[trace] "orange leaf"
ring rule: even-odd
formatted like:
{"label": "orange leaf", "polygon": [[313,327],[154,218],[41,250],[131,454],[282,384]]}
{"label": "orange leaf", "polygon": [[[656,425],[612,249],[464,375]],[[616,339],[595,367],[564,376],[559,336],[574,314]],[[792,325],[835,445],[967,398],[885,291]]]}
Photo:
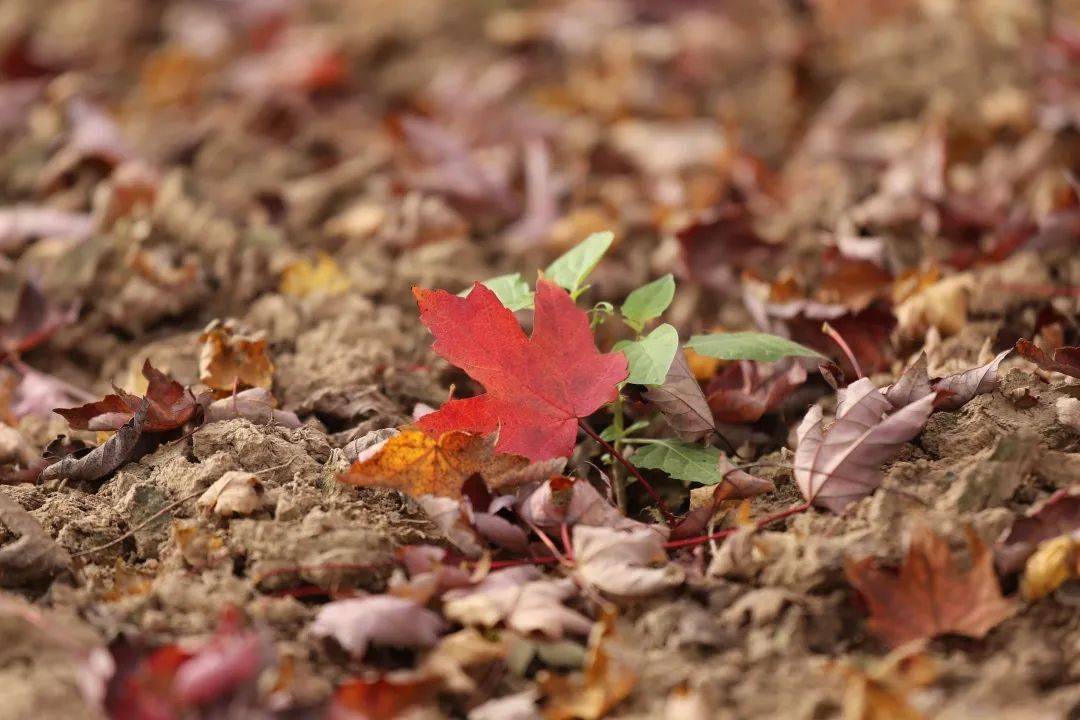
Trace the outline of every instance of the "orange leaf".
{"label": "orange leaf", "polygon": [[542,672],[537,679],[548,700],[543,713],[546,720],[597,720],[607,716],[610,710],[627,697],[636,685],[638,678],[636,673],[626,665],[611,656],[605,645],[612,632],[614,617],[607,613],[594,628],[583,672],[568,676],[563,676]]}
{"label": "orange leaf", "polygon": [[244,335],[240,333],[232,322],[213,321],[201,335],[202,350],[200,357],[200,380],[212,389],[220,391],[232,391],[239,388],[255,387],[270,388],[273,380],[274,366],[268,355],[267,342],[264,337]]}
{"label": "orange leaf", "polygon": [[387,487],[402,491],[412,496],[437,495],[460,498],[465,481],[474,474],[480,474],[490,487],[497,487],[501,478],[526,466],[529,462],[523,457],[494,453],[492,440],[484,436],[458,431],[445,432],[436,439],[417,429],[406,429],[386,442],[380,451],[372,457],[355,462],[339,479],[347,483],[367,487]]}
{"label": "orange leaf", "polygon": [[969,530],[967,534],[972,566],[961,572],[952,559],[947,542],[921,525],[913,534],[899,574],[878,568],[872,558],[846,563],[845,572],[848,580],[866,600],[870,610],[869,629],[894,648],[912,640],[936,637],[945,634],[957,634],[979,639],[995,626],[1015,613],[1015,605],[1001,596],[990,553],[984,544]]}

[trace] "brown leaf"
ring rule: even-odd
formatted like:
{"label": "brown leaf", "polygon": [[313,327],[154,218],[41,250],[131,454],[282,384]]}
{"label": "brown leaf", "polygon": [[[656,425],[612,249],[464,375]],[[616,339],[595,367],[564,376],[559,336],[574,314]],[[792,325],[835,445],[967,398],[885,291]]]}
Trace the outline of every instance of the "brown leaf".
{"label": "brown leaf", "polygon": [[231,321],[222,322],[214,320],[200,335],[202,346],[200,357],[200,380],[213,390],[232,392],[240,388],[255,387],[270,388],[273,381],[274,366],[268,355],[267,340],[260,336],[242,334]]}
{"label": "brown leaf", "polygon": [[872,558],[846,562],[845,573],[849,581],[866,601],[870,610],[869,629],[894,648],[912,640],[933,638],[945,634],[957,634],[980,639],[992,628],[1015,613],[1017,607],[1001,595],[990,554],[984,544],[969,530],[968,541],[971,563],[969,570],[962,571],[952,559],[947,541],[923,526],[919,526],[910,538],[907,552],[899,573],[879,569]]}
{"label": "brown leaf", "polygon": [[1071,534],[1080,530],[1080,486],[1058,491],[1042,502],[1030,508],[1024,517],[1017,518],[995,544],[995,561],[1000,572],[1009,573],[1019,570],[1027,559],[1042,542],[1063,535]]}
{"label": "brown leaf", "polygon": [[149,400],[143,399],[132,418],[117,430],[115,435],[99,446],[84,454],[70,455],[47,467],[41,473],[41,481],[66,478],[75,481],[92,481],[102,477],[123,465],[135,450],[142,435],[149,407]]}
{"label": "brown leaf", "polygon": [[766,413],[775,410],[795,388],[805,382],[807,375],[802,366],[796,363],[785,368],[782,362],[770,374],[764,374],[765,364],[748,361],[741,361],[724,368],[707,386],[708,404],[715,418],[721,422],[744,424],[756,422]]}
{"label": "brown leaf", "polygon": [[84,213],[67,212],[49,207],[21,206],[0,208],[0,251],[8,252],[20,249],[29,242],[39,239],[59,237],[82,240],[91,236],[94,230],[94,221],[91,215]]}
{"label": "brown leaf", "polygon": [[518,456],[494,453],[492,438],[480,435],[456,431],[446,432],[436,439],[417,429],[407,429],[388,440],[374,456],[354,463],[339,479],[343,482],[364,487],[387,487],[399,490],[412,496],[435,495],[460,499],[465,481],[474,474],[480,474],[490,487],[499,487],[503,478],[509,473],[527,466],[529,461]]}
{"label": "brown leaf", "polygon": [[1073,377],[1080,378],[1080,347],[1076,346],[1059,347],[1050,355],[1031,342],[1025,339],[1019,339],[1015,346],[1016,351],[1023,357],[1046,371],[1057,372]]}
{"label": "brown leaf", "polygon": [[691,371],[684,352],[676,352],[663,384],[649,388],[644,394],[645,399],[657,407],[679,438],[689,442],[697,441],[715,431],[715,420],[699,383]]}
{"label": "brown leaf", "polygon": [[[194,415],[197,403],[191,392],[167,375],[157,370],[146,360],[141,372],[148,382],[145,400],[149,403],[144,432],[163,432],[173,430],[187,423]],[[72,408],[58,408],[53,411],[65,418],[72,429],[93,430],[117,430],[131,419],[143,399],[117,389],[116,393],[105,396],[102,400]]]}
{"label": "brown leaf", "polygon": [[56,332],[74,321],[77,315],[77,309],[73,306],[60,308],[52,304],[34,283],[28,282],[22,287],[12,320],[0,326],[0,356],[25,352],[41,344]]}
{"label": "brown leaf", "polygon": [[924,642],[915,642],[896,649],[884,658],[863,667],[844,661],[838,662],[838,668],[845,680],[843,703],[843,720],[924,720],[925,716],[910,701],[911,696],[920,689],[933,683],[939,673],[936,664],[924,651]]}
{"label": "brown leaf", "polygon": [[894,408],[901,408],[936,392],[938,396],[934,404],[935,409],[950,411],[958,409],[978,395],[991,392],[998,386],[997,370],[1000,364],[1013,350],[1009,349],[997,355],[990,363],[960,373],[956,373],[936,380],[931,380],[928,375],[926,354],[922,352],[916,362],[905,370],[895,384],[884,389],[885,396]]}
{"label": "brown leaf", "polygon": [[906,368],[896,382],[884,389],[885,396],[894,408],[901,408],[925,397],[933,392],[928,371],[928,360],[925,352],[922,352],[913,364]]}

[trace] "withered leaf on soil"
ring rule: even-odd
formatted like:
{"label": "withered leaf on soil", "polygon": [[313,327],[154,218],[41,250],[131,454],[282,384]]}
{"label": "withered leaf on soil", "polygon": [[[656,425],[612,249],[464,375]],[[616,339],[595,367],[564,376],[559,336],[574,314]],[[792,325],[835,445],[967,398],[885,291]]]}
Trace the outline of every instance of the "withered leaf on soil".
{"label": "withered leaf on soil", "polygon": [[[250,388],[213,401],[205,405],[204,413],[204,422],[209,423],[238,418],[243,418],[255,424],[264,424],[273,423],[289,428],[298,428],[302,424],[296,413],[277,409],[275,400],[270,391],[264,388]],[[202,393],[199,398],[200,404],[210,399],[210,393]]]}
{"label": "withered leaf on soil", "polygon": [[926,352],[920,354],[918,359],[904,371],[896,383],[884,389],[884,394],[894,408],[901,408],[937,391],[938,397],[934,404],[935,409],[950,411],[958,409],[976,396],[994,391],[998,384],[997,370],[1001,363],[1013,350],[1009,349],[999,354],[987,364],[931,381],[928,375]]}
{"label": "withered leaf on soil", "polygon": [[971,567],[962,571],[951,555],[948,541],[938,536],[924,526],[918,526],[910,537],[906,555],[898,573],[879,568],[873,558],[847,562],[844,569],[847,579],[867,602],[870,612],[869,629],[895,648],[909,641],[931,638],[946,634],[957,634],[980,639],[992,628],[1015,613],[1016,607],[1001,595],[989,550],[972,532],[967,533]]}
{"label": "withered leaf on soil", "polygon": [[647,597],[680,585],[686,577],[682,567],[670,562],[663,545],[667,538],[655,529],[647,527],[626,531],[577,524],[573,531],[573,550],[578,572],[583,580],[608,595],[623,599]]}
{"label": "withered leaf on soil", "polygon": [[0,586],[15,586],[49,577],[70,566],[71,560],[69,554],[49,537],[35,518],[5,492],[0,491],[0,523],[14,534],[18,535],[18,539],[0,548]]}
{"label": "withered leaf on soil", "polygon": [[742,361],[724,368],[706,387],[707,401],[714,416],[719,422],[736,423],[754,423],[766,413],[775,410],[790,395],[793,390],[806,381],[807,375],[804,368],[796,363],[784,368],[782,364],[767,375],[759,364],[748,361]]}
{"label": "withered leaf on soil", "polygon": [[607,716],[612,709],[626,698],[637,684],[638,676],[632,668],[612,656],[607,647],[607,643],[613,631],[614,617],[609,615],[596,625],[590,636],[589,650],[583,671],[569,676],[562,676],[544,671],[537,676],[537,680],[547,699],[543,714],[546,720],[599,720]]}
{"label": "withered leaf on soil", "polygon": [[494,439],[482,435],[456,431],[445,432],[436,438],[416,429],[407,429],[388,440],[374,456],[355,462],[339,479],[343,482],[364,487],[386,487],[396,489],[415,497],[430,494],[460,499],[465,480],[477,473],[492,487],[500,487],[500,481],[511,472],[523,469],[529,462],[520,456],[494,453]]}
{"label": "withered leaf on soil", "polygon": [[1031,602],[1046,596],[1067,581],[1080,577],[1080,538],[1069,535],[1064,535],[1045,541],[1039,545],[1037,550],[1028,558],[1020,583],[1020,594],[1026,601]]}
{"label": "withered leaf on soil", "polygon": [[933,409],[934,395],[929,395],[889,415],[884,414],[892,409],[891,404],[868,378],[862,378],[847,387],[837,409],[836,421],[825,431],[821,430],[822,408],[816,405],[811,408],[796,431],[798,446],[794,457],[795,480],[807,501],[840,513],[851,503],[872,493],[881,482],[881,464],[896,453],[902,445],[919,434]]}
{"label": "withered leaf on soil", "polygon": [[523,488],[515,507],[521,517],[536,527],[549,530],[558,529],[562,524],[572,527],[578,524],[622,528],[642,527],[642,523],[628,518],[609,502],[586,480],[560,476],[549,478],[534,489]]}
{"label": "withered leaf on soil", "polygon": [[435,337],[434,350],[484,385],[486,393],[473,398],[452,400],[417,422],[422,429],[433,433],[460,430],[488,433],[499,430],[498,451],[519,454],[536,461],[570,454],[575,445],[579,418],[586,417],[616,396],[616,385],[627,377],[627,360],[622,353],[601,354],[597,350],[586,313],[575,305],[567,292],[548,280],[537,282],[533,333],[527,338],[511,311],[504,307],[493,292],[478,282],[464,299],[443,291],[414,288],[422,320]]}
{"label": "withered leaf on soil", "polygon": [[571,579],[545,579],[536,567],[521,566],[494,571],[474,587],[449,591],[444,596],[443,614],[449,619],[467,625],[490,627],[503,623],[509,628],[523,634],[539,633],[557,640],[567,634],[586,635],[592,626],[592,620],[561,604],[566,600],[576,596],[579,590]]}
{"label": "withered leaf on soil", "polygon": [[363,657],[370,644],[400,647],[433,647],[437,642],[439,637],[446,629],[446,624],[438,615],[409,599],[388,595],[374,595],[366,597],[346,599],[329,603],[322,607],[311,627],[311,632],[319,636],[332,637],[345,649],[358,659]]}
{"label": "withered leaf on soil", "polygon": [[215,320],[204,330],[199,339],[202,344],[199,364],[200,380],[213,390],[232,392],[236,390],[251,387],[270,388],[273,382],[274,365],[269,357],[266,338],[259,335],[244,335],[232,321],[223,322]]}
{"label": "withered leaf on soil", "polygon": [[0,356],[22,353],[39,345],[60,329],[74,321],[77,315],[77,309],[74,305],[62,308],[51,303],[34,283],[28,281],[21,289],[11,321],[0,326]]}
{"label": "withered leaf on soil", "polygon": [[[148,382],[145,398],[149,405],[143,430],[149,432],[162,432],[176,429],[190,420],[196,411],[197,403],[191,392],[167,375],[157,370],[146,359],[141,372]],[[72,429],[91,430],[117,430],[131,419],[144,398],[116,389],[116,393],[105,396],[102,400],[72,408],[58,408],[53,411],[65,418]]]}
{"label": "withered leaf on soil", "polygon": [[1080,488],[1074,487],[1057,491],[1048,498],[1029,509],[1025,516],[1017,518],[995,544],[995,558],[998,569],[1005,574],[1019,570],[1027,559],[1043,541],[1080,531]]}
{"label": "withered leaf on soil", "polygon": [[699,440],[713,432],[715,428],[715,421],[700,385],[690,369],[684,353],[677,352],[669,368],[665,381],[662,385],[649,387],[644,394],[645,399],[657,407],[680,439],[691,442]]}
{"label": "withered leaf on soil", "polygon": [[432,701],[439,688],[439,682],[433,678],[411,675],[403,678],[380,676],[373,678],[352,678],[343,682],[338,688],[331,703],[328,717],[346,720],[395,720],[402,717],[408,717],[408,712]]}
{"label": "withered leaf on soil", "polygon": [[102,477],[123,465],[130,457],[135,450],[142,435],[149,407],[149,400],[143,399],[131,419],[118,429],[116,433],[104,443],[84,454],[68,455],[43,470],[40,477],[41,481],[66,478],[75,481],[92,481]]}
{"label": "withered leaf on soil", "polygon": [[1025,339],[1021,339],[1016,342],[1015,348],[1021,356],[1045,370],[1064,374],[1073,377],[1080,378],[1080,347],[1074,346],[1061,347],[1055,350],[1049,355],[1035,344]]}

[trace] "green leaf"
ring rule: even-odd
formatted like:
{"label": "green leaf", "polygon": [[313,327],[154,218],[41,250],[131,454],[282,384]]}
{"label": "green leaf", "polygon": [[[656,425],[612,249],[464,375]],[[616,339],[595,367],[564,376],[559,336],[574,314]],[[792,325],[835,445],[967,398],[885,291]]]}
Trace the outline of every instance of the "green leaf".
{"label": "green leaf", "polygon": [[[512,311],[533,308],[533,293],[522,277],[520,273],[510,273],[485,280],[480,283],[492,290],[503,305]],[[469,288],[459,294],[463,297],[467,296],[472,288]]]}
{"label": "green leaf", "polygon": [[585,289],[582,285],[612,244],[614,237],[612,232],[600,232],[593,234],[555,260],[544,272],[545,277],[567,290],[575,297]]}
{"label": "green leaf", "polygon": [[737,332],[733,333],[720,333],[692,336],[685,346],[702,355],[725,360],[743,360],[774,361],[793,356],[824,358],[820,353],[804,346],[781,337],[765,333],[753,332]]}
{"label": "green leaf", "polygon": [[717,448],[670,439],[654,441],[640,447],[631,458],[633,464],[640,468],[661,470],[676,479],[686,482],[692,482],[704,485],[714,485],[720,482],[722,478],[719,468],[720,452]]}
{"label": "green leaf", "polygon": [[[640,420],[623,429],[623,437],[626,437],[649,426],[650,422],[647,420]],[[614,425],[608,425],[600,434],[601,438],[609,442],[614,442],[616,439],[616,430]]]}
{"label": "green leaf", "polygon": [[667,308],[673,300],[675,289],[675,282],[671,273],[632,291],[621,308],[622,315],[633,328],[640,331],[646,322],[660,316]]}
{"label": "green leaf", "polygon": [[627,382],[644,385],[659,385],[663,383],[679,345],[678,333],[673,326],[665,323],[659,326],[642,339],[634,341],[621,341],[614,346],[614,351],[621,351],[627,356],[629,367]]}

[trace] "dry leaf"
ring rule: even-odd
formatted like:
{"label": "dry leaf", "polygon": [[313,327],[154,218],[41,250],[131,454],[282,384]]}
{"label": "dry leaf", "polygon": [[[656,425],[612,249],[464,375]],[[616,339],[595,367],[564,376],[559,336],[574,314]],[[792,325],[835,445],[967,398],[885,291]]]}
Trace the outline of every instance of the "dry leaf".
{"label": "dry leaf", "polygon": [[435,648],[424,657],[417,670],[419,674],[440,679],[445,689],[455,693],[471,693],[477,689],[476,682],[468,671],[479,666],[486,666],[496,661],[503,660],[507,654],[507,645],[504,639],[490,640],[473,628],[467,628],[444,637]]}
{"label": "dry leaf", "polygon": [[[194,396],[178,382],[156,369],[146,359],[141,372],[147,383],[145,398],[149,405],[143,430],[147,432],[165,432],[182,426],[192,418],[197,406]],[[105,396],[102,400],[72,408],[57,408],[54,412],[65,418],[72,429],[105,430],[117,430],[131,419],[143,399],[114,388],[117,392]]]}
{"label": "dry leaf", "polygon": [[819,405],[812,407],[796,431],[798,443],[794,461],[796,482],[806,500],[840,513],[851,503],[872,493],[881,482],[881,464],[896,453],[902,445],[919,434],[932,410],[934,396],[930,395],[886,416],[892,405],[868,378],[862,378],[847,387],[837,409],[836,421],[824,432],[821,427],[822,411]]}
{"label": "dry leaf", "polygon": [[895,311],[900,331],[910,336],[922,336],[930,327],[935,328],[945,336],[957,334],[967,323],[968,301],[973,281],[971,276],[966,273],[945,278],[914,293],[896,307]]}
{"label": "dry leaf", "polygon": [[670,562],[663,545],[666,536],[649,527],[626,531],[577,524],[573,530],[573,551],[578,573],[583,580],[606,594],[622,599],[641,598],[667,590],[682,584],[685,578],[683,568]]}
{"label": "dry leaf", "polygon": [[200,380],[213,390],[228,392],[250,387],[270,388],[273,381],[274,366],[268,355],[267,340],[260,335],[243,335],[232,321],[223,322],[216,320],[204,329],[199,339],[202,344],[199,364]]}
{"label": "dry leaf", "polygon": [[1042,542],[1038,548],[1028,559],[1020,584],[1020,591],[1023,598],[1030,603],[1051,593],[1066,581],[1080,577],[1080,540],[1070,535],[1064,535]]}
{"label": "dry leaf", "polygon": [[343,482],[364,487],[386,487],[396,489],[412,496],[433,495],[460,499],[465,481],[474,474],[479,474],[490,487],[500,487],[502,479],[513,471],[525,468],[529,464],[526,459],[518,456],[495,453],[493,438],[465,432],[451,431],[434,438],[417,429],[405,429],[387,441],[374,456],[356,462],[339,479]]}
{"label": "dry leaf", "polygon": [[[242,418],[254,423],[263,425],[272,423],[289,428],[298,428],[302,424],[296,413],[275,409],[275,399],[269,391],[263,388],[250,388],[216,400],[204,406],[204,422],[209,423],[238,418]],[[209,397],[209,393],[200,396],[200,402],[205,402]]]}
{"label": "dry leaf", "polygon": [[612,632],[613,618],[608,617],[604,622],[598,623],[591,634],[588,654],[583,672],[567,676],[561,676],[544,671],[537,676],[537,680],[547,699],[542,715],[547,720],[600,720],[629,695],[638,682],[637,674],[629,667],[612,657],[605,645]]}
{"label": "dry leaf", "polygon": [[997,542],[995,548],[996,563],[1000,572],[1009,573],[1019,570],[1028,558],[1041,543],[1059,536],[1080,532],[1080,486],[1056,491],[1048,498],[1030,508],[1025,516],[1016,519]]}
{"label": "dry leaf", "polygon": [[696,441],[712,433],[716,427],[713,414],[697,379],[692,373],[684,353],[677,352],[670,366],[663,384],[648,389],[644,394],[645,399],[655,405],[678,436],[685,441]]}
{"label": "dry leaf", "polygon": [[839,669],[845,680],[843,700],[843,720],[924,720],[926,716],[910,703],[911,695],[935,681],[938,673],[936,663],[923,652],[925,642],[913,642],[896,649],[884,658],[873,662],[866,668],[858,667],[846,661],[839,662]]}
{"label": "dry leaf", "polygon": [[0,586],[17,587],[29,581],[50,577],[70,566],[71,559],[67,552],[49,537],[35,518],[5,492],[0,490],[0,523],[19,538],[0,548]]}
{"label": "dry leaf", "polygon": [[895,648],[913,640],[933,638],[945,634],[957,634],[980,639],[992,628],[1015,613],[1016,607],[1001,595],[990,554],[985,546],[970,530],[968,537],[971,567],[962,572],[951,556],[948,542],[920,525],[911,536],[905,558],[898,573],[879,569],[872,557],[845,564],[845,575],[866,601],[870,609],[869,629]]}
{"label": "dry leaf", "polygon": [[319,253],[314,261],[305,258],[289,264],[282,273],[279,289],[284,294],[302,298],[317,294],[330,295],[339,295],[349,290],[351,282],[331,256],[325,253]]}
{"label": "dry leaf", "polygon": [[58,479],[88,482],[101,478],[124,464],[136,449],[141,436],[150,405],[148,400],[144,398],[139,405],[132,418],[128,421],[110,438],[106,442],[84,454],[76,453],[63,458],[44,469],[39,477],[43,481]]}
{"label": "dry leaf", "polygon": [[333,638],[357,659],[363,658],[370,644],[404,647],[432,647],[437,643],[439,635],[446,630],[446,624],[438,615],[411,600],[389,595],[375,595],[327,603],[320,609],[310,629],[315,635]]}
{"label": "dry leaf", "polygon": [[1015,348],[1020,355],[1047,371],[1061,373],[1073,377],[1080,378],[1080,347],[1071,346],[1058,348],[1049,355],[1033,343],[1025,339],[1021,339],[1016,342]]}
{"label": "dry leaf", "polygon": [[252,473],[240,471],[227,471],[197,499],[197,506],[207,515],[216,515],[222,517],[246,516],[258,511],[266,504],[265,489],[258,477]]}

